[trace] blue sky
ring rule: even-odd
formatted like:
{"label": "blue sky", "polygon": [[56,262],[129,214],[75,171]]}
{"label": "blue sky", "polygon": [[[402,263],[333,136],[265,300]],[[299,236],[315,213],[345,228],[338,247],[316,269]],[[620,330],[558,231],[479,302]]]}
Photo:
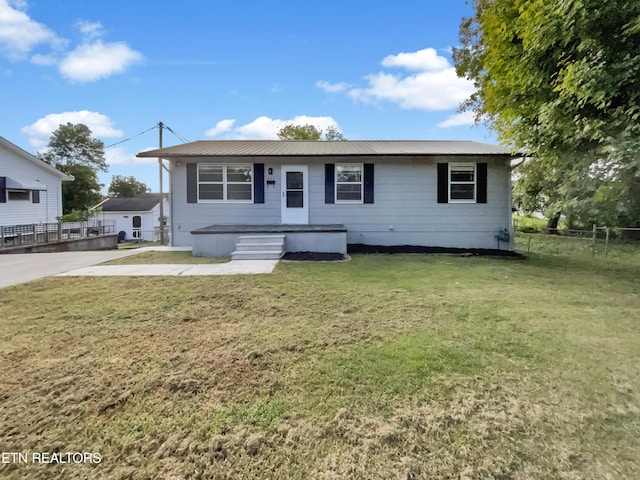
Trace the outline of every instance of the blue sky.
{"label": "blue sky", "polygon": [[[286,123],[312,123],[323,129],[334,123],[348,139],[465,139],[494,143],[496,138],[483,127],[472,126],[470,116],[456,114],[457,105],[473,91],[470,83],[455,76],[449,51],[457,44],[460,19],[472,11],[466,0],[377,2],[352,0],[314,2],[253,0],[249,1],[186,0],[178,1],[117,0],[0,0],[0,135],[34,154],[44,148],[52,131],[61,123],[86,123],[107,146],[135,136],[162,121],[185,139],[276,139],[275,132]],[[106,150],[109,172],[100,177],[106,189],[113,174],[132,175],[158,191],[157,165],[134,157],[137,152],[158,146],[158,129]],[[165,130],[164,146],[179,144],[181,140]]]}

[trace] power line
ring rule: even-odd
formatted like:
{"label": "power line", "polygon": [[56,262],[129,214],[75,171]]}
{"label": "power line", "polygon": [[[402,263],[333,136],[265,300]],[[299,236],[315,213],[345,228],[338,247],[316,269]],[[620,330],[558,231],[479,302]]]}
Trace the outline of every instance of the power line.
{"label": "power line", "polygon": [[158,127],[159,126],[155,125],[154,126],[138,134],[121,141],[115,143],[104,147],[105,149],[113,147],[131,140],[152,130]]}
{"label": "power line", "polygon": [[[159,128],[160,124],[157,124],[152,127],[133,136],[128,138],[112,144],[104,147],[106,149],[116,146],[129,141],[150,131],[154,129]],[[172,129],[168,126],[163,124],[163,128],[165,128],[180,140],[184,143],[189,143],[189,140],[179,134]]]}
{"label": "power line", "polygon": [[177,133],[169,127],[165,125],[165,128],[180,140],[184,143],[189,143],[189,140],[182,136]]}

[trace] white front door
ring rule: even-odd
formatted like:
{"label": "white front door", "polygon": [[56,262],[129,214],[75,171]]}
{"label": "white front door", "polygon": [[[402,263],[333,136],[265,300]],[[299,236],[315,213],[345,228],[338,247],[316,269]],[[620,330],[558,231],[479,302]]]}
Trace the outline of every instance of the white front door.
{"label": "white front door", "polygon": [[309,214],[308,171],[308,166],[304,165],[282,165],[282,178],[281,183],[282,187],[281,220],[282,224],[309,224]]}

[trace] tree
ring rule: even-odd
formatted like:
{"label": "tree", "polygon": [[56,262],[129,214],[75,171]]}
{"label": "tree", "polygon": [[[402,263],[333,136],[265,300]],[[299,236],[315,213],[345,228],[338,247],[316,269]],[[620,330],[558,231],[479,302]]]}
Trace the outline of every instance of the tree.
{"label": "tree", "polygon": [[51,135],[46,151],[40,155],[41,159],[63,172],[75,177],[74,182],[63,182],[62,186],[63,208],[63,213],[67,214],[74,210],[82,211],[87,210],[100,201],[100,190],[103,185],[98,182],[97,171],[107,172],[107,167],[104,152],[104,143],[100,140],[91,138],[91,131],[85,124],[74,124],[68,123],[60,126]]}
{"label": "tree", "polygon": [[[454,61],[458,74],[473,81],[476,91],[461,108],[474,110],[477,121],[485,121],[497,134],[500,141],[531,156],[518,182],[523,182],[521,192],[537,192],[551,217],[561,212],[586,219],[598,214],[598,205],[606,210],[605,203],[598,200],[604,190],[633,192],[631,187],[640,174],[640,58],[637,47],[640,43],[640,3],[623,0],[566,0],[474,0],[474,17],[463,19],[460,29],[461,48],[454,49]],[[632,201],[621,201],[616,208],[625,212],[618,221],[632,222],[635,208]]]}
{"label": "tree", "polygon": [[327,141],[347,141],[347,140],[341,132],[334,125],[330,125],[324,133],[324,140]]}
{"label": "tree", "polygon": [[99,183],[96,170],[90,166],[77,164],[66,166],[64,172],[75,177],[73,182],[63,182],[62,187],[62,194],[63,214],[71,213],[73,210],[80,211],[87,211],[99,203],[101,199],[100,189],[104,186]]}
{"label": "tree", "polygon": [[329,126],[323,136],[323,130],[316,127],[316,126],[310,124],[300,125],[288,124],[277,131],[277,136],[282,140],[300,140],[317,141],[321,140],[328,141],[345,141],[347,140],[339,130],[333,125]]}
{"label": "tree", "polygon": [[135,177],[131,176],[127,177],[119,175],[113,175],[108,191],[108,195],[111,197],[125,197],[130,198],[149,191],[150,190],[145,183],[137,181]]}

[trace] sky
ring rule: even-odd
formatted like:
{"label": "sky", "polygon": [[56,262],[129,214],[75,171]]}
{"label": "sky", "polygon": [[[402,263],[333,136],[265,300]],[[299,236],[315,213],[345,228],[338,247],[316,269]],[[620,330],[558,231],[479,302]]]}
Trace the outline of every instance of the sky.
{"label": "sky", "polygon": [[495,136],[482,126],[474,126],[470,113],[458,113],[458,106],[474,91],[470,82],[455,75],[450,49],[458,44],[459,21],[473,12],[468,1],[402,0],[393,1],[345,0],[314,2],[283,0],[173,0],[0,0],[0,135],[33,154],[43,151],[52,132],[62,123],[85,123],[104,144],[109,171],[99,176],[105,193],[113,175],[134,176],[155,191],[159,190],[157,160],[135,158],[137,152],[159,147],[159,121],[172,129],[163,131],[163,145],[169,146],[188,141],[226,139],[277,139],[276,132],[287,123],[311,124],[323,129],[334,124],[348,140],[403,140],[456,139],[495,143]]}

